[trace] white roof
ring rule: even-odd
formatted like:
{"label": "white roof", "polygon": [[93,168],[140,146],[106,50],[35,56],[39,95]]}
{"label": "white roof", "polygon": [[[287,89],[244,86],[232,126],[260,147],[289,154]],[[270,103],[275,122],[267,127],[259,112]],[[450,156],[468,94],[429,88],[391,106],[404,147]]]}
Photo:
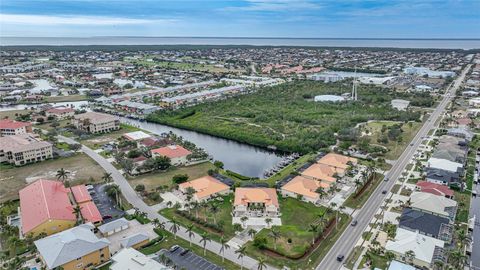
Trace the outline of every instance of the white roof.
{"label": "white roof", "polygon": [[135,131],[133,132],[125,133],[124,136],[128,137],[130,139],[135,141],[140,140],[142,140],[151,137],[150,135],[142,131]]}
{"label": "white roof", "polygon": [[139,233],[132,235],[122,240],[121,241],[121,246],[125,248],[128,248],[132,246],[142,242],[146,240],[149,240],[149,236],[146,234],[142,233]]}
{"label": "white roof", "polygon": [[91,230],[91,223],[89,226],[81,225],[59,233],[41,239],[34,242],[39,252],[50,270],[57,267],[98,250],[109,246],[110,242],[105,238],[99,239],[95,235]]}
{"label": "white roof", "polygon": [[457,202],[451,199],[449,199],[443,196],[440,196],[429,193],[423,192],[413,192],[410,197],[410,206],[413,208],[421,209],[444,216],[451,216],[453,213],[446,211],[449,210],[454,211],[454,209],[450,209],[457,207]]}
{"label": "white roof", "polygon": [[111,258],[114,263],[110,266],[110,270],[168,270],[172,268],[166,266],[150,258],[136,250],[132,248],[127,248],[120,251]]}
{"label": "white roof", "polygon": [[125,226],[129,226],[129,222],[124,218],[119,218],[121,219],[118,219],[102,225],[98,227],[99,231],[102,233],[111,232],[109,231],[114,231],[114,230]]}
{"label": "white roof", "polygon": [[416,268],[410,265],[394,260],[390,263],[388,270],[416,270]]}
{"label": "white roof", "polygon": [[418,232],[414,232],[406,229],[398,228],[396,232],[395,240],[389,240],[386,244],[385,249],[401,254],[405,254],[409,250],[413,251],[416,259],[429,263],[431,264],[434,253],[436,247],[444,248],[444,242],[440,240],[427,236],[423,235]]}
{"label": "white roof", "polygon": [[325,102],[336,102],[343,101],[346,99],[341,96],[333,95],[318,95],[314,97],[314,101],[320,102],[324,101]]}
{"label": "white roof", "polygon": [[433,168],[435,168],[452,172],[457,172],[459,168],[462,168],[463,166],[462,164],[455,162],[450,161],[445,159],[434,158],[432,157],[427,161],[428,167]]}

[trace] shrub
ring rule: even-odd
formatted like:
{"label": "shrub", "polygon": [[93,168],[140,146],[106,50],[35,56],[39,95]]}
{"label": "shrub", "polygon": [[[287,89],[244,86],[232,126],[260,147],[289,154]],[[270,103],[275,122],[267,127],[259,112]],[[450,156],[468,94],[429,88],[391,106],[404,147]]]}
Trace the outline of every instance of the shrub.
{"label": "shrub", "polygon": [[142,192],[145,191],[145,186],[142,184],[137,184],[139,185],[135,186],[135,190],[138,192]]}
{"label": "shrub", "polygon": [[189,178],[187,174],[178,174],[173,176],[172,181],[174,184],[178,184],[186,182],[188,179]]}

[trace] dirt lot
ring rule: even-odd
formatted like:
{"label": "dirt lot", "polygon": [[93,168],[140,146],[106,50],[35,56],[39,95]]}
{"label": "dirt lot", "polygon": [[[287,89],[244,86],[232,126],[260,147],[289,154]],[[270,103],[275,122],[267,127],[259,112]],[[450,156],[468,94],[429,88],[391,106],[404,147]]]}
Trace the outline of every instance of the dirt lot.
{"label": "dirt lot", "polygon": [[13,167],[1,165],[0,182],[0,202],[17,198],[18,196],[18,191],[29,183],[41,178],[52,179],[56,179],[56,173],[61,167],[70,172],[69,178],[75,183],[84,183],[89,182],[90,177],[93,177],[96,181],[100,181],[104,171],[97,163],[84,154],[79,153],[74,156],[66,158],[53,159],[20,167]]}

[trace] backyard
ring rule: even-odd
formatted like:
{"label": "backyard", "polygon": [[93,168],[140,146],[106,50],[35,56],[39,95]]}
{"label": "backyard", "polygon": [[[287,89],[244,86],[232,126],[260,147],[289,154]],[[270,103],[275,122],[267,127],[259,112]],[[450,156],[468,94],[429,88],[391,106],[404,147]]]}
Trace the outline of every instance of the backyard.
{"label": "backyard", "polygon": [[18,191],[24,187],[29,183],[39,179],[56,179],[56,171],[63,167],[65,170],[70,172],[69,178],[74,180],[73,183],[84,183],[89,182],[91,178],[99,182],[105,171],[93,160],[83,153],[78,153],[73,156],[64,158],[52,159],[19,167],[15,167],[7,165],[1,165],[0,188],[0,202],[18,198]]}
{"label": "backyard", "polygon": [[[302,269],[318,264],[328,251],[331,246],[339,236],[349,222],[349,217],[343,213],[339,215],[338,229],[335,229],[335,224],[331,224],[330,233],[326,236],[321,236],[323,229],[335,216],[334,212],[325,212],[327,208],[321,207],[317,207],[312,204],[303,202],[292,198],[279,198],[282,222],[282,226],[275,227],[280,236],[275,242],[271,236],[272,230],[267,228],[262,230],[254,237],[260,239],[266,239],[265,248],[262,249],[255,245],[255,241],[251,241],[247,243],[247,253],[253,257],[265,257],[268,263],[278,267],[287,266],[293,269]],[[317,239],[313,251],[311,249],[313,234],[310,230],[310,224],[315,225],[319,225],[318,230],[315,234]]]}
{"label": "backyard", "polygon": [[297,81],[272,87],[267,87],[254,93],[224,100],[205,103],[188,108],[171,111],[164,111],[149,115],[149,120],[160,123],[210,134],[264,147],[273,146],[280,150],[291,152],[308,153],[335,144],[335,133],[341,130],[352,128],[357,124],[371,120],[385,120],[398,121],[419,120],[420,113],[392,110],[389,105],[390,100],[401,94],[372,86],[361,86],[359,90],[360,102],[326,103],[320,104],[311,100],[315,95],[326,94],[342,94],[347,90],[344,84],[340,83],[325,84],[317,82],[305,81]]}

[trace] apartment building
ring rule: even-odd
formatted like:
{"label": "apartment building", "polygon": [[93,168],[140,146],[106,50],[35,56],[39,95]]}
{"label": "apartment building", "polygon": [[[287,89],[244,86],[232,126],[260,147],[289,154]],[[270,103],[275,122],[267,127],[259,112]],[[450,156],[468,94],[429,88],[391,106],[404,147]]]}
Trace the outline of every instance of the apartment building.
{"label": "apartment building", "polygon": [[29,133],[32,133],[32,124],[28,122],[24,122],[7,119],[2,119],[4,120],[0,120],[0,137],[4,136],[13,135],[17,135]]}
{"label": "apartment building", "polygon": [[81,114],[75,115],[73,123],[76,128],[85,131],[89,133],[105,133],[120,129],[120,121],[117,117],[107,114],[100,113],[94,112],[88,112]]}
{"label": "apartment building", "polygon": [[2,137],[0,137],[0,162],[4,162],[12,164],[19,166],[52,158],[53,154],[53,148],[51,143],[42,140],[38,138],[31,134],[27,134],[13,135]]}

